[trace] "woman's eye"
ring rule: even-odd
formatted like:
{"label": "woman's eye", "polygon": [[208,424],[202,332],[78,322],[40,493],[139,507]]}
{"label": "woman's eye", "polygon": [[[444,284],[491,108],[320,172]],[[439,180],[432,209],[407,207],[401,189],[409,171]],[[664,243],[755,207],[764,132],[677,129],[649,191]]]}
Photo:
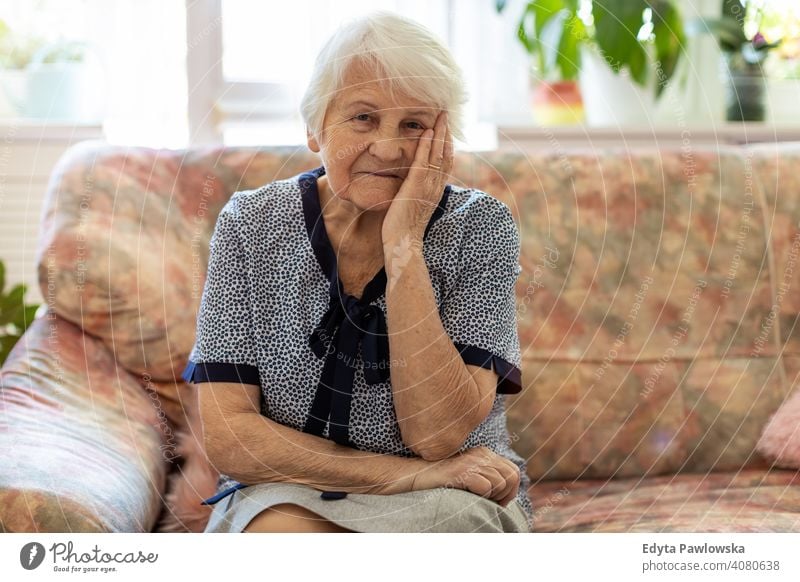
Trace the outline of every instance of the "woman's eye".
{"label": "woman's eye", "polygon": [[[360,122],[369,122],[373,119],[370,114],[362,113],[363,114],[358,114],[350,119]],[[407,122],[407,126],[411,129],[415,131],[424,131],[426,128],[420,123],[415,121]]]}

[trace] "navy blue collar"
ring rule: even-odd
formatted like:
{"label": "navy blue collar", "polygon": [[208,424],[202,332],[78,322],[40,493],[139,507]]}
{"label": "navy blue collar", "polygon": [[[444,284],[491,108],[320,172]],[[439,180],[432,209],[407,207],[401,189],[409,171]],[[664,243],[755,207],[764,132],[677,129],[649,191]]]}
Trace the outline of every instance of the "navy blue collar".
{"label": "navy blue collar", "polygon": [[[354,374],[359,342],[361,346],[365,380],[370,386],[390,379],[388,338],[384,314],[380,307],[370,304],[385,293],[386,279],[385,267],[381,269],[365,287],[360,299],[345,293],[338,275],[337,259],[326,229],[322,214],[317,179],[326,173],[323,165],[299,176],[303,211],[309,239],[317,260],[330,283],[328,309],[309,337],[309,345],[318,357],[325,360],[320,381],[303,432],[322,436],[325,426],[329,422],[329,437],[340,444],[352,446],[348,432]],[[444,213],[451,188],[448,184],[424,232],[423,244],[433,223]]]}

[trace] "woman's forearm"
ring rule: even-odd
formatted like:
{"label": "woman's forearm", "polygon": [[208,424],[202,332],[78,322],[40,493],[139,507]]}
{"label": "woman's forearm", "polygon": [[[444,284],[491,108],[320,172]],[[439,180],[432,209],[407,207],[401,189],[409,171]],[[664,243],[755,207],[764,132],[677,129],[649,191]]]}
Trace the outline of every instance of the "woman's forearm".
{"label": "woman's forearm", "polygon": [[[480,392],[459,352],[447,334],[440,318],[426,262],[422,254],[422,244],[413,241],[409,244],[386,244],[386,269],[389,282],[386,293],[388,336],[392,361],[401,363],[391,368],[391,376],[394,404],[403,439],[409,447],[426,459],[430,451],[457,450],[482,419],[478,413],[480,406]],[[404,252],[388,251],[393,248],[401,248]]]}
{"label": "woman's forearm", "polygon": [[318,436],[299,431],[271,420],[261,414],[246,412],[228,416],[225,438],[207,440],[218,445],[207,447],[209,458],[219,471],[242,483],[282,482],[299,483],[323,490],[378,494],[391,494],[411,491],[415,473],[424,469],[421,465],[427,463],[422,459],[379,454],[355,449]]}

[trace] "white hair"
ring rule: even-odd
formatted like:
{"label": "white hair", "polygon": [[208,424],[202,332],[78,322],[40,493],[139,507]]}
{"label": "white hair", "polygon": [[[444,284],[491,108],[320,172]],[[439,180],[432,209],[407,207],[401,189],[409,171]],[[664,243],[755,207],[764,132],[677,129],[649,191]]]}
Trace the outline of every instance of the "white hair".
{"label": "white hair", "polygon": [[323,46],[317,56],[309,84],[301,101],[300,111],[308,130],[318,139],[322,131],[324,118],[330,102],[343,87],[345,74],[351,64],[362,64],[376,73],[376,78],[387,82],[391,96],[396,90],[412,98],[448,112],[448,125],[453,138],[463,141],[463,105],[467,100],[467,93],[461,70],[450,52],[431,31],[415,21],[392,12],[381,10],[349,21],[338,28]]}

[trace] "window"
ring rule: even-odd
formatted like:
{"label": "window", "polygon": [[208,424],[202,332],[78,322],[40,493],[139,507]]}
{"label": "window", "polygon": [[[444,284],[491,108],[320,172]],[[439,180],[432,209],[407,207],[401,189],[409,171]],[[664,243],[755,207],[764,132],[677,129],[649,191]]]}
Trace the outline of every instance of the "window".
{"label": "window", "polygon": [[[466,113],[468,143],[460,146],[465,149],[492,149],[496,144],[495,121],[499,118],[507,122],[518,122],[528,107],[527,58],[514,36],[516,10],[508,10],[506,15],[497,15],[492,0],[380,0],[368,2],[361,0],[296,0],[290,3],[255,3],[244,0],[198,0],[188,2],[189,76],[190,94],[197,97],[195,115],[191,112],[193,142],[223,141],[227,144],[281,145],[305,143],[305,128],[299,113],[299,103],[309,79],[315,57],[322,44],[341,23],[366,11],[382,9],[392,10],[421,22],[439,36],[454,54],[464,72],[471,98]],[[212,27],[207,40],[192,47],[191,39],[203,37],[202,29],[211,23],[220,24]],[[525,3],[517,0],[520,9]]]}
{"label": "window", "polygon": [[[186,111],[185,38],[185,6],[182,0],[39,0],[29,2],[1,0],[2,19],[14,36],[15,48],[29,43],[74,40],[87,43],[90,48],[86,62],[91,65],[93,74],[90,88],[80,99],[82,107],[89,103],[100,112],[95,118],[103,121],[104,131],[109,142],[157,147],[182,147],[187,143],[188,129]],[[28,59],[17,59],[14,66],[25,66]],[[14,116],[19,113],[8,109],[4,115]],[[59,99],[58,91],[53,90],[53,100]]]}

